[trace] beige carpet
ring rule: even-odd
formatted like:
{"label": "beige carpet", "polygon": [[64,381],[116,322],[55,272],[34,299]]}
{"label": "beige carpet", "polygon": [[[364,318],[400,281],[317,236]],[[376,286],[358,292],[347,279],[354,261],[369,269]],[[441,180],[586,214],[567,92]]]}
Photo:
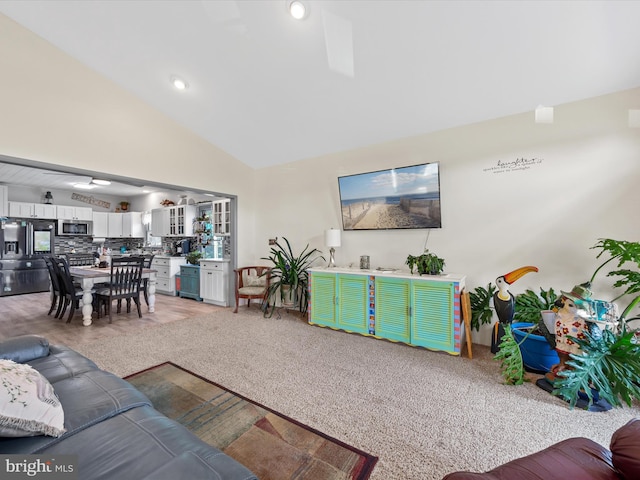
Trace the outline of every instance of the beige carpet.
{"label": "beige carpet", "polygon": [[503,386],[499,367],[486,348],[475,346],[473,360],[308,325],[293,314],[266,320],[257,309],[248,312],[243,307],[237,315],[227,308],[206,316],[149,328],[136,333],[78,345],[70,345],[114,373],[125,376],[166,361],[172,361],[194,372],[336,438],[379,457],[371,478],[375,480],[412,479],[439,479],[448,472],[465,469],[483,471],[571,436],[585,436],[607,445],[614,430],[640,413],[638,407],[595,413],[568,409],[565,403],[531,384],[520,386]]}

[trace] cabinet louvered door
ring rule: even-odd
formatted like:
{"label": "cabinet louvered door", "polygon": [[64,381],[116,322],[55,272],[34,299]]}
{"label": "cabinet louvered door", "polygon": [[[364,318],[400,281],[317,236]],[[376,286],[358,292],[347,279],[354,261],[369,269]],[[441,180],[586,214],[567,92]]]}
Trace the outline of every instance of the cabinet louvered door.
{"label": "cabinet louvered door", "polygon": [[363,275],[344,275],[338,275],[337,306],[338,304],[338,328],[353,332],[366,334],[368,331],[368,277]]}
{"label": "cabinet louvered door", "polygon": [[412,297],[411,344],[441,350],[452,351],[454,347],[453,312],[455,297],[453,283],[435,282],[424,280],[412,281]]}
{"label": "cabinet louvered door", "polygon": [[375,332],[377,336],[389,339],[408,343],[410,340],[410,318],[409,314],[410,296],[410,281],[405,279],[396,279],[380,277],[376,277],[375,284],[376,293],[375,312]]}
{"label": "cabinet louvered door", "polygon": [[336,274],[311,273],[310,278],[311,282],[310,315],[310,322],[315,324],[336,327],[336,306],[335,302],[336,292]]}

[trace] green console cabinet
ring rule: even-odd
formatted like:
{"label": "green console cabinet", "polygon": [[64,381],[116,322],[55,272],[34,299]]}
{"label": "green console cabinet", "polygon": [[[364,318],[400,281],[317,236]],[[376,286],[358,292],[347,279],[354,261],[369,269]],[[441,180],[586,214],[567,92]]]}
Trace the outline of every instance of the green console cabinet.
{"label": "green console cabinet", "polygon": [[460,293],[464,287],[465,277],[461,275],[421,276],[403,272],[383,272],[336,268],[311,268],[309,272],[309,323],[376,337],[455,354],[460,354],[464,331],[460,303]]}
{"label": "green console cabinet", "polygon": [[180,289],[179,296],[199,300],[197,301],[202,301],[200,294],[200,265],[180,265]]}

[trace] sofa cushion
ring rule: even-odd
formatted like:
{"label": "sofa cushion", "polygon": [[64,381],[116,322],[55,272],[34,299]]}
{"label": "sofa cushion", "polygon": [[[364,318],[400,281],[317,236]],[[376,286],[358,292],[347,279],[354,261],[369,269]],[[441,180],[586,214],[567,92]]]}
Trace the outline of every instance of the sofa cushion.
{"label": "sofa cushion", "polygon": [[49,355],[49,343],[45,338],[37,335],[23,335],[3,340],[0,344],[0,359],[8,359],[18,363],[24,363],[37,358]]}
{"label": "sofa cushion", "polygon": [[108,372],[100,370],[94,370],[63,379],[55,383],[54,387],[65,413],[65,427],[67,432],[58,438],[44,437],[18,438],[13,439],[9,442],[6,438],[0,444],[0,450],[4,453],[38,453],[49,446],[61,441],[65,441],[70,436],[89,427],[135,407],[152,405],[146,396],[124,380]]}
{"label": "sofa cushion", "polygon": [[174,480],[178,478],[191,479],[236,479],[247,480],[256,478],[248,469],[219,450],[206,444],[183,426],[168,418],[149,406],[142,406],[129,410],[107,420],[93,425],[58,443],[53,444],[39,452],[51,455],[72,453],[78,455],[78,478],[89,478],[93,480],[134,479]]}
{"label": "sofa cushion", "polygon": [[640,479],[640,419],[633,419],[613,433],[610,445],[613,464],[625,480]]}
{"label": "sofa cushion", "polygon": [[37,370],[44,376],[55,386],[56,382],[79,374],[98,369],[97,365],[92,361],[75,351],[63,346],[49,346],[49,355],[28,361],[28,364]]}
{"label": "sofa cushion", "polygon": [[578,479],[601,480],[619,480],[618,476],[611,461],[611,453],[606,448],[587,438],[578,437],[564,440],[536,453],[508,462],[486,473],[457,472],[445,476],[444,480],[559,480]]}
{"label": "sofa cushion", "polygon": [[55,393],[53,388],[46,378],[30,366],[3,359],[0,363],[0,436],[7,437],[18,437],[42,435],[59,436],[64,432],[64,413],[63,408]]}

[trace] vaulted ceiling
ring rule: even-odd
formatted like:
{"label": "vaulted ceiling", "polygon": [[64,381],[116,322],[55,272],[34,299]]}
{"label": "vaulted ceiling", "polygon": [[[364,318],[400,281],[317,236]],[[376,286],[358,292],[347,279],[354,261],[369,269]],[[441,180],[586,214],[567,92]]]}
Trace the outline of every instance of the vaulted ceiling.
{"label": "vaulted ceiling", "polygon": [[[309,9],[305,19],[295,21],[285,9],[290,0],[129,1],[1,1],[0,11],[246,164],[260,168],[529,111],[540,105],[551,106],[640,86],[640,1],[482,1],[302,0]],[[174,90],[169,81],[172,76],[182,77],[189,85],[185,91]]]}

